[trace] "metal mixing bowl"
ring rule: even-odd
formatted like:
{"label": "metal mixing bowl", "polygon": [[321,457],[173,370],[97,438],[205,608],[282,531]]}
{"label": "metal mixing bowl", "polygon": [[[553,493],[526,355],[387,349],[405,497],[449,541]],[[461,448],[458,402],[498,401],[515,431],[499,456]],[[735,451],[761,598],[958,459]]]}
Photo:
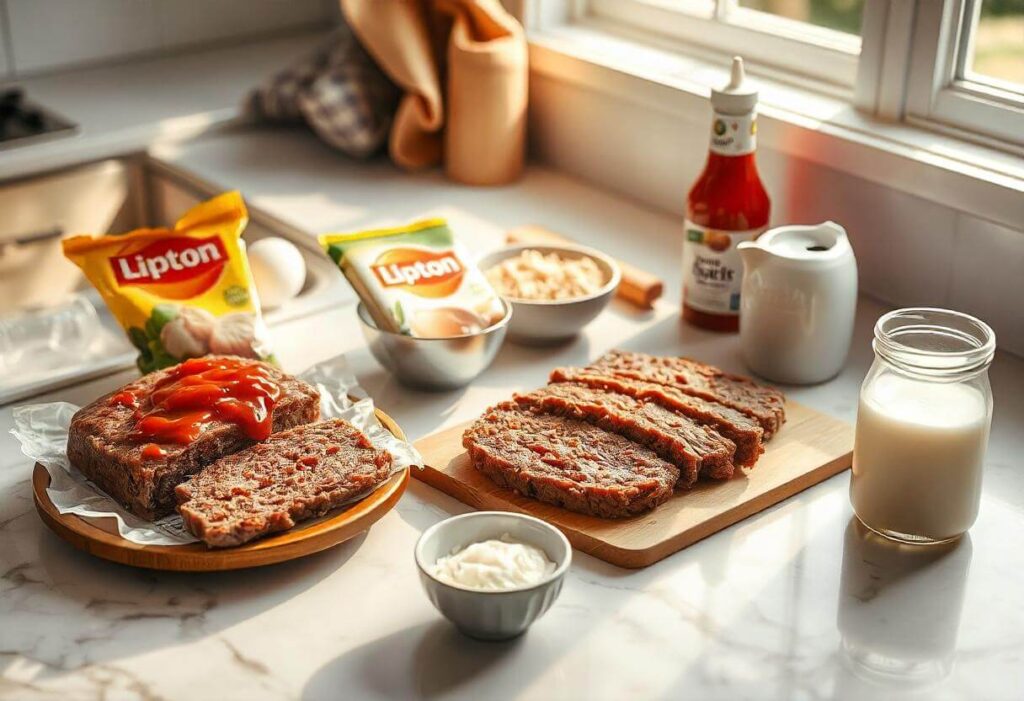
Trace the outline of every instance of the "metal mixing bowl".
{"label": "metal mixing bowl", "polygon": [[503,248],[486,255],[479,262],[479,267],[486,272],[491,267],[528,249],[539,251],[544,254],[555,253],[564,259],[592,258],[601,270],[604,277],[604,283],[599,290],[588,296],[559,300],[531,300],[504,297],[511,304],[514,314],[508,332],[509,340],[529,345],[545,345],[563,342],[575,336],[606,308],[621,280],[621,271],[615,260],[600,251],[579,245],[549,245],[521,244]]}
{"label": "metal mixing bowl", "polygon": [[357,308],[361,329],[373,355],[381,365],[391,372],[405,385],[427,390],[450,390],[467,385],[490,365],[503,342],[512,313],[511,305],[503,299],[505,314],[500,321],[476,334],[438,338],[418,338],[378,329],[362,301]]}

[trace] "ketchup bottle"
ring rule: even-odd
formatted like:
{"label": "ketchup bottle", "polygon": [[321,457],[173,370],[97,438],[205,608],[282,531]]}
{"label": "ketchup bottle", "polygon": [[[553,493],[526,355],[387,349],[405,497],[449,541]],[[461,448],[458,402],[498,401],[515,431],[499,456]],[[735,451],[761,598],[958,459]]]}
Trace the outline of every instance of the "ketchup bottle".
{"label": "ketchup bottle", "polygon": [[761,181],[755,164],[757,93],[745,78],[742,58],[734,57],[730,81],[724,89],[712,91],[713,118],[709,154],[704,170],[689,192],[687,203],[683,257],[683,318],[691,324],[714,331],[737,332],[739,327],[740,291],[743,267],[737,246],[740,242],[754,239],[766,229],[769,221],[770,201]]}

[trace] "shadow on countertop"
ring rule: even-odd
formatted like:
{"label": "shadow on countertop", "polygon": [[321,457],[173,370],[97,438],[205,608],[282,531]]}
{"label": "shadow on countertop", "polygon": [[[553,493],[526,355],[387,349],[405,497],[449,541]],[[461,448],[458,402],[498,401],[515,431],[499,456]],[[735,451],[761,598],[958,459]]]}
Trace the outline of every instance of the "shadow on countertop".
{"label": "shadow on countertop", "polygon": [[465,636],[445,621],[436,621],[404,629],[349,651],[335,658],[315,672],[301,693],[302,701],[316,701],[341,698],[346,688],[362,688],[381,698],[426,698],[449,697],[484,698],[480,694],[484,678],[498,674],[513,674],[514,659],[524,653],[529,632],[510,641],[482,643]]}

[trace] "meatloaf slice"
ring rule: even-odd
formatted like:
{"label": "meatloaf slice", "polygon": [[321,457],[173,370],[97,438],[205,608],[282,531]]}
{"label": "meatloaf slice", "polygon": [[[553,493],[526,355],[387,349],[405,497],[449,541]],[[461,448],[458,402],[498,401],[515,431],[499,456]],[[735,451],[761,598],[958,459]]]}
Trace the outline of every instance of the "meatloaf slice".
{"label": "meatloaf slice", "polygon": [[784,396],[777,390],[759,384],[748,378],[723,372],[716,367],[685,358],[654,356],[642,353],[612,350],[586,368],[593,372],[655,383],[674,387],[684,393],[724,404],[757,420],[764,430],[766,440],[776,433],[785,419]]}
{"label": "meatloaf slice", "polygon": [[514,402],[505,402],[488,410],[464,433],[463,442],[475,467],[499,485],[516,490],[524,495],[577,512],[607,518],[625,517],[647,511],[669,499],[679,478],[679,469],[647,448],[588,423],[549,414],[539,414],[522,408]]}
{"label": "meatloaf slice", "polygon": [[343,419],[334,419],[305,425],[274,434],[267,440],[218,460],[175,489],[180,511],[187,528],[211,547],[232,547],[271,533],[292,528],[297,522],[321,515],[370,491],[389,477],[392,465],[391,454],[375,448],[363,433]]}
{"label": "meatloaf slice", "polygon": [[657,404],[688,417],[698,423],[712,427],[722,435],[735,443],[736,451],[733,460],[737,466],[752,467],[763,451],[762,441],[764,430],[756,420],[726,405],[683,393],[673,387],[607,375],[595,374],[579,368],[556,368],[550,375],[551,383],[569,382],[620,393]]}
{"label": "meatloaf slice", "polygon": [[732,458],[735,452],[735,444],[712,429],[701,425],[656,403],[639,400],[628,395],[577,384],[557,383],[526,394],[516,395],[513,399],[522,406],[544,413],[551,413],[591,423],[613,433],[621,435],[645,446],[680,468],[679,487],[690,488],[700,475],[720,479],[731,477],[734,470]]}
{"label": "meatloaf slice", "polygon": [[[174,366],[145,376],[95,401],[75,413],[69,429],[67,452],[70,462],[84,475],[136,516],[151,520],[172,513],[175,505],[174,488],[186,478],[223,456],[245,448],[254,443],[236,423],[212,421],[197,439],[188,444],[167,443],[158,445],[159,450],[143,455],[147,444],[134,435],[137,419],[152,408],[152,392],[179,366]],[[279,386],[280,392],[272,412],[272,431],[280,431],[319,419],[319,393],[315,388],[284,373],[274,366],[254,360],[246,360],[264,368],[268,377]]]}

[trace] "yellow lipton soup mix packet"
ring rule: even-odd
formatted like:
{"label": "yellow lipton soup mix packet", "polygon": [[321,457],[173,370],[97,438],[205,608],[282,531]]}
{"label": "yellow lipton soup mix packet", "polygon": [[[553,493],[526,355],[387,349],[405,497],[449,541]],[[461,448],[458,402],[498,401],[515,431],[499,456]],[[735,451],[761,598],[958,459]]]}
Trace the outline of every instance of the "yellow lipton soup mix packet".
{"label": "yellow lipton soup mix packet", "polygon": [[379,328],[416,337],[434,338],[456,336],[475,333],[499,321],[504,315],[504,307],[497,293],[460,244],[456,241],[444,219],[432,218],[399,227],[320,236],[320,242],[332,259],[337,263],[364,303]]}
{"label": "yellow lipton soup mix packet", "polygon": [[272,360],[260,309],[241,236],[249,217],[240,193],[228,192],[194,207],[178,220],[173,229],[140,229],[118,235],[80,235],[63,240],[63,254],[80,267],[101,295],[139,352],[138,366],[144,373],[172,365],[185,359],[213,353]]}

